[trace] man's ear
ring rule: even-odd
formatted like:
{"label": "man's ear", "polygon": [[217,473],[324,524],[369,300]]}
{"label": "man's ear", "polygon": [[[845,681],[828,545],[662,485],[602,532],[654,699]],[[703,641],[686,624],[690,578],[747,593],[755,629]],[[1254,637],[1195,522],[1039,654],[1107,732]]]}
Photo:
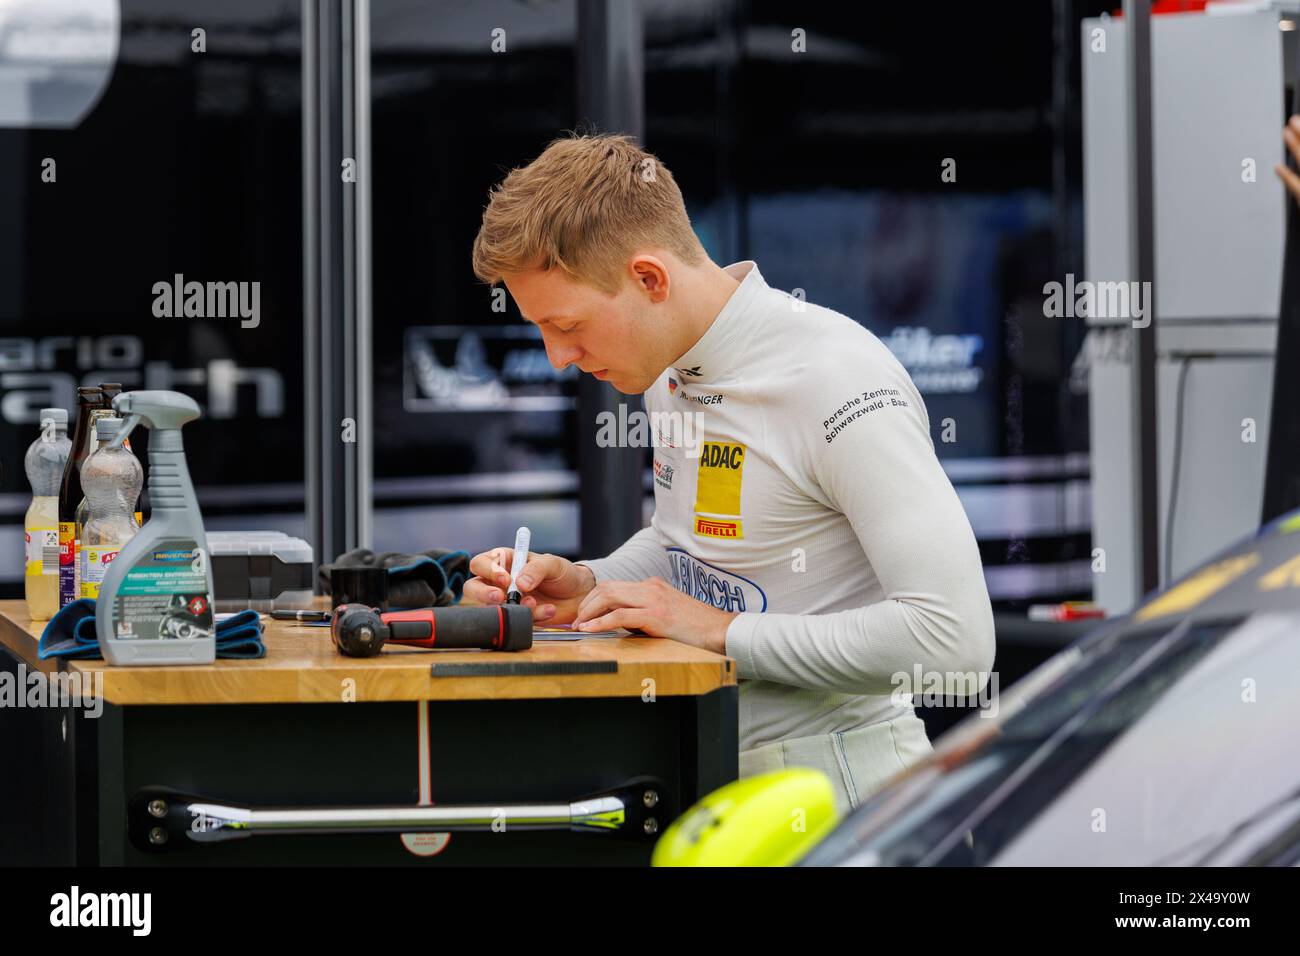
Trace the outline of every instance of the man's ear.
{"label": "man's ear", "polygon": [[657,256],[646,254],[638,254],[630,260],[629,267],[632,277],[640,289],[646,293],[651,303],[657,304],[667,300],[670,288],[670,276],[665,262]]}

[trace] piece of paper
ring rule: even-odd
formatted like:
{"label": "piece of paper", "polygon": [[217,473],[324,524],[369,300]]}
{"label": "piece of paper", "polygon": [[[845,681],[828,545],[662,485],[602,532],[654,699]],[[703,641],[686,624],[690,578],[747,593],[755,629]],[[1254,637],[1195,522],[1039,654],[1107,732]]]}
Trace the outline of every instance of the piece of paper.
{"label": "piece of paper", "polygon": [[539,626],[535,626],[533,630],[533,641],[576,641],[591,637],[618,637],[622,633],[616,630],[586,632],[573,630],[571,625]]}

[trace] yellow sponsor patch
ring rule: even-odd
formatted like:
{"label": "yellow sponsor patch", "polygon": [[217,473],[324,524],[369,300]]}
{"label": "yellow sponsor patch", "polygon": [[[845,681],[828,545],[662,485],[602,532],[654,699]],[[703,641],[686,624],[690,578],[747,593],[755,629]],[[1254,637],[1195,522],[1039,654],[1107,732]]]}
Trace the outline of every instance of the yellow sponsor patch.
{"label": "yellow sponsor patch", "polygon": [[694,511],[698,513],[739,516],[741,512],[741,484],[746,449],[744,445],[735,443],[704,442],[698,466],[698,478]]}
{"label": "yellow sponsor patch", "polygon": [[694,531],[696,535],[711,537],[735,539],[743,538],[743,530],[740,520],[730,520],[712,519],[696,516]]}

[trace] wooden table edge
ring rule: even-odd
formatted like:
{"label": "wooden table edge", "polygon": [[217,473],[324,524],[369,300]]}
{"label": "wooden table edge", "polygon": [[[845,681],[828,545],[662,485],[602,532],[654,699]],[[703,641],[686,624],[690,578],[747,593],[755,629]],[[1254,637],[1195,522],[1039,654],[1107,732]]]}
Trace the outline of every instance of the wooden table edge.
{"label": "wooden table edge", "polygon": [[[114,705],[148,706],[152,705],[374,702],[637,697],[650,701],[658,697],[700,696],[738,683],[734,659],[688,645],[651,638],[588,638],[572,642],[542,642],[532,650],[513,654],[503,664],[540,660],[616,661],[617,672],[603,673],[434,677],[433,663],[495,663],[498,656],[479,652],[404,652],[357,660],[312,650],[320,659],[299,664],[277,660],[276,637],[304,638],[291,622],[267,621],[268,657],[256,661],[220,660],[211,666],[113,667],[100,660],[40,660],[37,651],[41,623],[30,623],[23,600],[0,600],[0,643],[28,667],[47,674],[63,671],[82,675],[87,691]],[[671,655],[646,655],[646,651],[671,648]]]}

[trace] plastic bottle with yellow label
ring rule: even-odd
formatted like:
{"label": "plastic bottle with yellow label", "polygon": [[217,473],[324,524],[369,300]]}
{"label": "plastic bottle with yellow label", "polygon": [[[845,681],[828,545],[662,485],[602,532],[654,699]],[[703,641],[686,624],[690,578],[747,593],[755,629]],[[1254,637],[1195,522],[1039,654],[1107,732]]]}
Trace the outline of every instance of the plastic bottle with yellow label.
{"label": "plastic bottle with yellow label", "polygon": [[30,620],[47,621],[59,608],[59,561],[58,498],[61,479],[71,447],[67,432],[68,411],[61,408],[48,408],[40,410],[41,433],[28,449],[25,458],[25,470],[33,491],[33,498],[25,517],[25,594]]}

